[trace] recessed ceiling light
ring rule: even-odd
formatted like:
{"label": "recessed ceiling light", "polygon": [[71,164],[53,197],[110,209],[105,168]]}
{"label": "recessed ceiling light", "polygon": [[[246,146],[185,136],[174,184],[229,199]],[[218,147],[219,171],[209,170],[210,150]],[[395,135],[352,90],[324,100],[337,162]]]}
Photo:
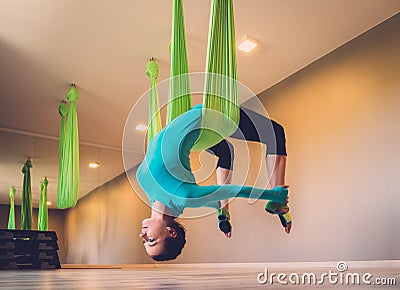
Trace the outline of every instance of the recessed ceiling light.
{"label": "recessed ceiling light", "polygon": [[238,45],[238,49],[242,51],[247,53],[253,50],[258,44],[258,40],[257,40],[246,35],[239,41]]}
{"label": "recessed ceiling light", "polygon": [[136,128],[137,130],[142,131],[146,131],[147,130],[147,126],[145,125],[137,125]]}
{"label": "recessed ceiling light", "polygon": [[91,162],[90,164],[89,162],[89,167],[95,169],[99,167],[100,166],[98,162]]}

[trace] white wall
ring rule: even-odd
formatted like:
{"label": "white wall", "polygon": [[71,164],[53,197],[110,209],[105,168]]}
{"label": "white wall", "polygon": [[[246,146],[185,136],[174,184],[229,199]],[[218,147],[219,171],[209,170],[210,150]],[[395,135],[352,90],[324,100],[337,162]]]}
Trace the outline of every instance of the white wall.
{"label": "white wall", "polygon": [[[400,37],[398,30],[400,19],[398,15],[335,51],[258,96],[268,110],[269,115],[285,126],[288,143],[288,161],[287,182],[290,186],[290,204],[294,221],[293,230],[290,235],[285,234],[276,217],[264,213],[264,201],[249,205],[247,200],[235,200],[232,205],[233,227],[233,237],[229,241],[218,232],[215,215],[199,218],[182,220],[188,231],[188,242],[182,254],[175,262],[250,262],[400,259],[400,228],[397,210],[400,204],[400,186],[398,182],[400,158],[400,137],[399,133],[400,115]],[[134,193],[126,178],[122,175],[90,194],[79,202],[77,207],[68,211],[65,228],[66,252],[66,263],[149,263],[139,238],[140,221],[150,213],[149,209]],[[262,152],[259,146],[251,144],[252,157],[249,165],[242,142],[235,142],[236,148],[235,172],[234,181],[245,179],[247,184],[265,185],[267,177],[264,168],[256,181]]]}

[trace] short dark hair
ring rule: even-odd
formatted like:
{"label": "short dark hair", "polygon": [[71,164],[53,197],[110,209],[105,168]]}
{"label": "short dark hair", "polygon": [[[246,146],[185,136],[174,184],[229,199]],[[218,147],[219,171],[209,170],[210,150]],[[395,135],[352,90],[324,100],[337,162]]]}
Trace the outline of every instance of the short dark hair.
{"label": "short dark hair", "polygon": [[186,243],[186,231],[184,227],[179,223],[174,220],[168,226],[173,228],[176,231],[177,235],[176,237],[167,237],[165,241],[164,251],[161,253],[157,255],[151,256],[152,259],[156,261],[163,261],[172,260],[176,259],[177,256],[179,256],[183,248]]}

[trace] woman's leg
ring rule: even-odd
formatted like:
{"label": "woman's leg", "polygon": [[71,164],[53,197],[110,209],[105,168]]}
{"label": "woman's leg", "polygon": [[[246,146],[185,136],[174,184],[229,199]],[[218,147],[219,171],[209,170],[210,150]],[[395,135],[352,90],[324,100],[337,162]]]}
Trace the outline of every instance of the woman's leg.
{"label": "woman's leg", "polygon": [[[232,171],[229,169],[224,168],[220,167],[217,167],[216,172],[216,177],[218,186],[219,185],[227,184],[231,184],[232,176]],[[224,208],[229,211],[229,199],[223,199],[225,200],[221,200],[221,208]]]}
{"label": "woman's leg", "polygon": [[[229,199],[225,199],[220,201],[220,210],[218,211],[219,229],[224,233],[227,238],[231,238],[231,228],[229,208]],[[232,171],[229,169],[224,168],[220,167],[217,167],[216,172],[217,184],[219,185],[226,184],[230,184],[232,179]]]}
{"label": "woman's leg", "polygon": [[267,148],[267,154],[270,154],[286,156],[287,155],[286,148],[286,141],[284,129],[279,123],[255,112],[249,109],[245,108],[241,108],[240,113],[240,119],[238,129],[231,137],[237,139],[248,141],[253,141],[261,143],[266,144]]}
{"label": "woman's leg", "polygon": [[[269,184],[269,188],[273,188],[277,186],[284,185],[285,183],[286,160],[286,156],[271,154],[266,155],[266,161],[267,169],[270,179]],[[271,213],[278,213],[282,224],[285,228],[285,233],[290,233],[292,225],[292,222],[288,207],[277,204],[273,201],[269,201],[266,205],[266,210]]]}
{"label": "woman's leg", "polygon": [[[234,156],[234,150],[233,146],[230,142],[226,140],[222,140],[221,142],[207,150],[208,151],[218,157],[218,162],[216,170],[217,185],[230,184],[232,179],[232,171]],[[219,228],[224,234],[226,237],[231,238],[231,229],[229,207],[229,199],[225,199],[220,201],[220,208],[217,213],[218,224]]]}
{"label": "woman's leg", "polygon": [[[267,166],[267,170],[270,177],[269,188],[273,188],[277,186],[285,184],[286,158],[286,141],[284,129],[280,124],[255,112],[245,108],[241,108],[240,117],[239,128],[231,137],[248,141],[254,141],[266,144],[267,148],[266,162]],[[223,144],[224,141],[209,150],[219,157],[219,162],[218,166],[225,166],[226,169],[229,160],[229,168],[232,169],[233,158],[229,159],[233,154],[228,153],[233,151],[233,147],[229,144],[232,149]],[[217,178],[218,184],[224,184],[227,173],[223,169],[219,170],[217,169]],[[288,212],[288,207],[276,204],[276,203],[271,202],[266,204],[272,205],[274,209],[278,208],[278,212],[284,214]],[[291,217],[290,219],[290,223],[287,223],[288,220],[282,221],[282,215],[279,215],[281,221],[285,228],[285,231],[289,233],[291,225]],[[220,202],[222,207],[229,202],[225,200]],[[270,207],[265,209],[269,212]],[[220,163],[222,159],[222,165]]]}
{"label": "woman's leg", "polygon": [[[286,140],[283,126],[274,121],[246,108],[241,108],[239,128],[232,136],[233,138],[242,139],[250,141],[254,141],[266,144],[267,148],[266,153],[266,163],[269,176],[269,188],[273,188],[285,184],[286,160]],[[272,201],[266,203],[266,210],[271,213],[278,213],[282,224],[285,228],[285,232],[289,233],[292,225],[289,209],[286,204],[283,206]]]}
{"label": "woman's leg", "polygon": [[286,156],[283,155],[269,154],[266,157],[266,164],[268,173],[270,178],[269,185],[270,189],[280,185],[284,185],[285,183],[286,160]]}

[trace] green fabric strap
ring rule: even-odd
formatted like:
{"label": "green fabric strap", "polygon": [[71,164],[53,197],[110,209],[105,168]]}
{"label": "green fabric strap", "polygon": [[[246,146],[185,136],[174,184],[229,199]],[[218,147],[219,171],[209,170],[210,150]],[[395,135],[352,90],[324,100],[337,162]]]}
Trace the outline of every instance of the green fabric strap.
{"label": "green fabric strap", "polygon": [[30,159],[28,158],[24,165],[22,169],[22,173],[24,174],[23,183],[22,193],[21,214],[21,229],[24,230],[31,230],[32,228],[32,200],[31,183],[31,179],[30,168],[32,168],[32,164]]}
{"label": "green fabric strap", "polygon": [[13,230],[15,230],[15,213],[14,198],[16,191],[16,189],[13,185],[10,189],[9,195],[10,199],[10,209],[8,223],[8,229]]}
{"label": "green fabric strap", "polygon": [[[203,108],[202,129],[193,150],[201,151],[214,145],[233,134],[236,130],[239,122],[240,110],[238,98],[236,52],[236,48],[233,5],[233,0],[213,0],[211,10],[206,68],[205,92],[203,100]],[[191,96],[188,69],[182,0],[173,0],[172,39],[170,45],[171,61],[170,82],[167,109],[166,124],[191,108]],[[149,136],[150,140],[154,135],[152,121],[150,119]],[[151,106],[149,115],[153,118],[154,114]],[[153,106],[152,99],[149,105]]]}
{"label": "green fabric strap", "polygon": [[170,46],[171,60],[170,81],[166,121],[167,124],[177,117],[191,108],[191,99],[188,69],[188,61],[186,47],[185,33],[182,0],[174,0],[173,3],[172,28],[172,37]]}
{"label": "green fabric strap", "polygon": [[78,125],[76,106],[76,102],[79,97],[78,91],[74,85],[72,85],[67,94],[67,98],[70,102],[69,110],[65,103],[62,103],[59,108],[59,112],[61,116],[60,137],[60,155],[58,179],[57,204],[60,209],[74,207],[78,199],[79,179],[79,148]]}
{"label": "green fabric strap", "polygon": [[206,149],[218,143],[223,139],[228,137],[236,131],[239,122],[240,110],[238,96],[237,79],[236,48],[234,18],[233,0],[213,0],[211,9],[206,67],[205,93],[203,99],[203,108],[202,129],[198,139],[193,149],[198,151]]}
{"label": "green fabric strap", "polygon": [[151,82],[150,93],[149,111],[148,122],[148,133],[147,137],[148,143],[156,135],[162,130],[162,125],[161,120],[159,100],[158,93],[157,84],[157,80],[159,68],[157,63],[152,60],[147,63],[146,69],[146,73],[149,77]]}
{"label": "green fabric strap", "polygon": [[48,229],[48,214],[47,195],[47,191],[48,181],[46,177],[41,181],[40,188],[40,200],[38,216],[38,230],[41,231],[47,231]]}
{"label": "green fabric strap", "polygon": [[60,104],[59,109],[59,113],[61,117],[60,133],[59,146],[59,158],[58,179],[58,184],[57,201],[57,205],[62,202],[61,188],[64,186],[63,183],[63,178],[62,178],[64,170],[64,164],[65,160],[64,147],[65,141],[67,116],[68,116],[69,109],[65,101],[64,101]]}

